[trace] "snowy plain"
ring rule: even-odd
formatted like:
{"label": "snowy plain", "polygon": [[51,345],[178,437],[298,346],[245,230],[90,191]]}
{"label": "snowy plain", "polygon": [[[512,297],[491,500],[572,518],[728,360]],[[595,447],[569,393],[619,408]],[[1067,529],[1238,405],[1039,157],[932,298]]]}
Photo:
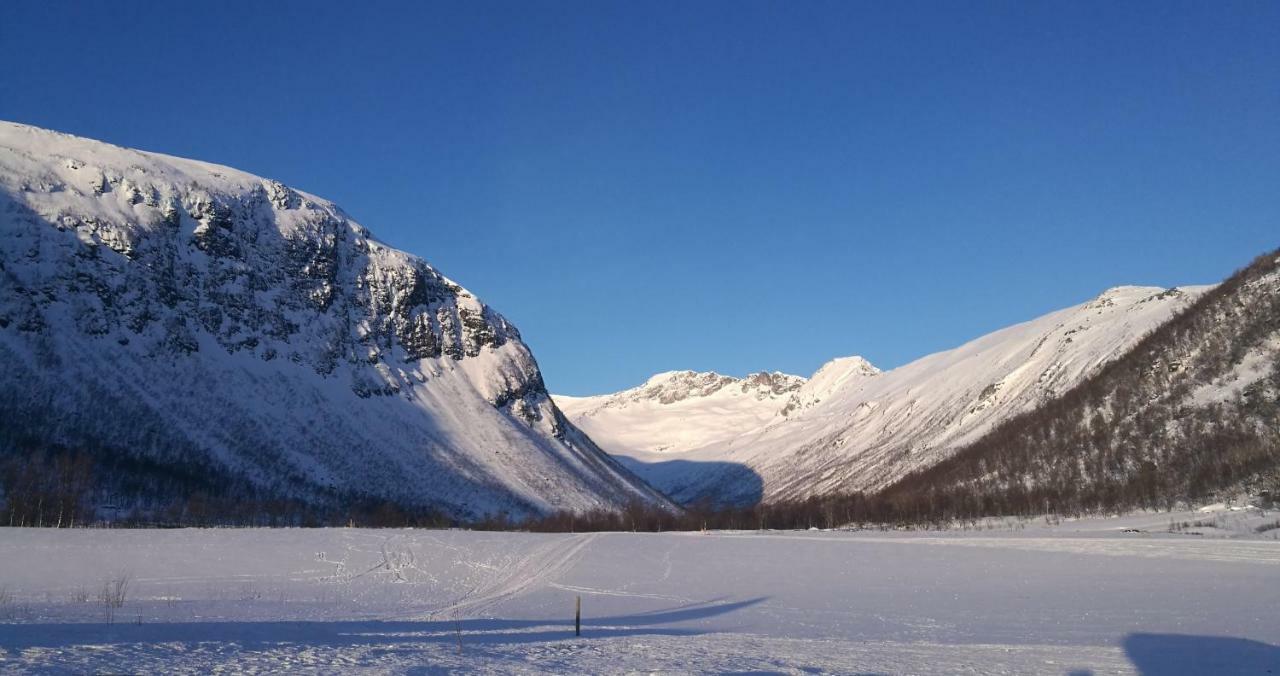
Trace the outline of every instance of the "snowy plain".
{"label": "snowy plain", "polygon": [[[975,530],[932,532],[885,531],[547,534],[363,529],[64,530],[0,529],[0,673],[390,672],[395,673],[715,673],[1280,674],[1280,529],[1257,534],[1253,528],[1280,515],[1221,510],[1049,523],[992,521]],[[131,578],[124,606],[110,611],[97,598],[103,582],[121,574]],[[583,636],[573,635],[574,600],[582,597]],[[1170,523],[1200,523],[1171,533]]]}

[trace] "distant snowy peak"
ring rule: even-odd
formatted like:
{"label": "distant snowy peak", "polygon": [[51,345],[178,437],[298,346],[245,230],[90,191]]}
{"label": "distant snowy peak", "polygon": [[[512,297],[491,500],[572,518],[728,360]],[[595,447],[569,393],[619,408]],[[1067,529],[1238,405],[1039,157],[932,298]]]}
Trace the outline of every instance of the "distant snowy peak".
{"label": "distant snowy peak", "polygon": [[800,389],[806,381],[803,377],[777,372],[761,372],[738,378],[711,372],[674,371],[657,374],[638,387],[611,394],[583,397],[555,396],[556,403],[570,420],[585,431],[608,452],[623,454],[638,453],[678,453],[723,441],[747,429],[756,427],[773,418],[789,396]]}
{"label": "distant snowy peak", "polygon": [[856,356],[841,357],[829,361],[819,368],[809,380],[815,384],[819,384],[829,380],[840,380],[848,377],[871,376],[878,375],[882,371],[862,356]]}
{"label": "distant snowy peak", "polygon": [[[1134,306],[1147,303],[1186,297],[1188,292],[1179,287],[1168,288],[1132,285],[1124,285],[1109,288],[1090,301],[1082,305],[1081,309],[1085,311],[1098,310],[1120,306]],[[1194,291],[1204,290],[1200,287],[1193,287]]]}
{"label": "distant snowy peak", "polygon": [[683,370],[659,373],[651,377],[641,386],[610,395],[603,395],[610,400],[606,405],[624,405],[629,402],[651,401],[664,405],[716,395],[727,396],[749,396],[760,400],[776,398],[798,390],[806,381],[803,377],[777,372],[759,372],[740,378],[709,372]]}
{"label": "distant snowy peak", "polygon": [[862,356],[850,356],[829,360],[801,386],[794,391],[780,413],[784,416],[815,406],[836,391],[868,378],[879,375],[881,371]]}
{"label": "distant snowy peak", "polygon": [[743,392],[758,392],[762,396],[777,397],[794,391],[803,386],[806,381],[804,377],[773,371],[775,372],[762,372],[749,375],[741,381],[740,386]]}

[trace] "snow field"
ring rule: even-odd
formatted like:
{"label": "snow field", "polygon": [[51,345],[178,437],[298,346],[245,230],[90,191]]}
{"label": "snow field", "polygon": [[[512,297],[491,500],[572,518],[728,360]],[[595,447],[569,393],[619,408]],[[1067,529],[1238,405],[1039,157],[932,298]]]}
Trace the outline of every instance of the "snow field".
{"label": "snow field", "polygon": [[[260,672],[696,673],[745,671],[793,673],[1265,673],[1280,665],[1280,542],[1259,536],[1210,539],[1157,531],[1125,533],[1141,517],[980,532],[798,532],[541,534],[359,529],[122,531],[6,529],[0,538],[0,673],[112,671],[161,673]],[[93,593],[103,580],[122,572],[132,577],[127,599],[111,618]],[[572,636],[574,597],[583,597],[584,636]]]}

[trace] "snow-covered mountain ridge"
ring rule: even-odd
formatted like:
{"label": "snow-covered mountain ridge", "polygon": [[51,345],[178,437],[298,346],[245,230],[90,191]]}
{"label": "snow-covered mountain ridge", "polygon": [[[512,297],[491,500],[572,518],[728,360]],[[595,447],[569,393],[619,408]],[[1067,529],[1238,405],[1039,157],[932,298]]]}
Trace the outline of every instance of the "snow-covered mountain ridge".
{"label": "snow-covered mountain ridge", "polygon": [[[880,488],[912,471],[938,462],[1011,416],[1030,409],[1075,385],[1103,364],[1122,354],[1151,330],[1173,316],[1210,287],[1116,287],[1082,304],[983,336],[952,350],[937,353],[882,373],[859,356],[831,361],[780,402],[753,409],[755,426],[744,425],[745,415],[709,434],[685,429],[685,425],[701,425],[703,417],[673,415],[668,409],[651,408],[624,416],[566,406],[570,419],[580,423],[606,450],[617,454],[644,478],[677,500],[688,503],[702,499],[739,503],[754,492],[739,489],[745,469],[759,477],[763,500],[799,499],[828,493]],[[687,442],[652,452],[673,437]]]}
{"label": "snow-covered mountain ridge", "polygon": [[826,398],[869,377],[879,375],[881,371],[860,355],[833,359],[822,366],[815,373],[793,392],[779,413],[784,416],[792,416],[819,404]]}
{"label": "snow-covered mountain ridge", "polygon": [[554,396],[559,407],[598,443],[617,452],[683,452],[734,436],[743,429],[758,425],[774,416],[806,382],[802,377],[776,372],[761,372],[738,378],[711,372],[686,371],[658,373],[639,386],[610,395],[586,397]]}
{"label": "snow-covered mountain ridge", "polygon": [[903,514],[928,514],[930,519],[941,520],[991,513],[1112,513],[1135,507],[1166,509],[1179,503],[1201,503],[1243,494],[1265,506],[1280,495],[1280,251],[1263,254],[1199,297],[1193,305],[1142,338],[1138,344],[1059,397],[1011,419],[944,460],[898,480],[877,497]]}
{"label": "snow-covered mountain ridge", "polygon": [[45,444],[129,454],[165,466],[206,467],[210,472],[244,478],[270,494],[315,499],[358,495],[435,508],[458,516],[617,507],[634,499],[661,505],[664,500],[602,453],[561,414],[547,394],[536,362],[514,325],[422,260],[382,244],[334,203],[228,167],[133,150],[13,123],[0,123],[0,352],[8,366],[0,377],[0,408]]}

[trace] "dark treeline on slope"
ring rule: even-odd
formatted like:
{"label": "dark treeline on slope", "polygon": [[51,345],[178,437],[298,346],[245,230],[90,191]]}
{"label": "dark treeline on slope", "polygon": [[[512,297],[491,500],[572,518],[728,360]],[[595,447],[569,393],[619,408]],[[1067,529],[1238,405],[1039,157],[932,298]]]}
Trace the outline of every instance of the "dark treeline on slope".
{"label": "dark treeline on slope", "polygon": [[517,523],[492,523],[476,524],[477,528],[507,529],[516,528],[540,532],[636,531],[645,532],[714,530],[741,530],[831,528],[855,525],[908,525],[889,505],[860,494],[838,495],[795,502],[763,503],[748,507],[713,508],[707,503],[690,506],[680,513],[671,513],[636,504],[616,513],[601,511],[585,514],[561,513]]}
{"label": "dark treeline on slope", "polygon": [[[438,513],[424,509],[412,510],[384,500],[359,497],[333,501],[335,506],[321,506],[301,500],[273,497],[248,484],[195,481],[189,477],[142,473],[124,463],[113,463],[105,467],[84,453],[37,453],[21,460],[10,457],[0,460],[0,486],[5,496],[0,502],[0,526],[27,527],[313,527],[336,526],[383,527],[445,527],[456,524]],[[127,480],[103,482],[95,478],[103,473]],[[167,483],[164,492],[153,492],[148,488]]]}
{"label": "dark treeline on slope", "polygon": [[501,514],[463,523],[426,510],[413,511],[390,502],[334,496],[328,508],[303,500],[274,498],[248,483],[233,481],[209,467],[194,467],[186,473],[173,466],[117,454],[96,455],[82,450],[27,447],[22,452],[0,453],[0,526],[57,527],[316,527],[330,526],[439,528],[461,526],[487,530],[530,530],[548,532],[621,531],[659,532],[675,530],[833,527],[853,523],[883,523],[897,520],[864,496],[839,496],[806,502],[723,509],[703,503],[675,513],[635,502],[617,513],[601,510],[584,514],[560,513],[524,521]]}
{"label": "dark treeline on slope", "polygon": [[1250,489],[1275,494],[1280,487],[1280,292],[1280,250],[1261,256],[1139,342],[1133,349],[1063,395],[1007,422],[943,462],[906,477],[876,496],[907,518],[949,519],[991,515],[1068,514],[1143,507],[1162,508],[1207,499],[1224,490]]}
{"label": "dark treeline on slope", "polygon": [[358,496],[334,496],[322,503],[278,497],[246,482],[233,480],[205,466],[185,468],[117,454],[97,455],[81,450],[31,448],[19,453],[0,453],[0,526],[59,527],[103,526],[128,527],[203,527],[207,526],[264,527],[310,527],[355,525],[367,527],[445,527],[452,523],[440,514],[426,509],[409,509],[390,502]]}

